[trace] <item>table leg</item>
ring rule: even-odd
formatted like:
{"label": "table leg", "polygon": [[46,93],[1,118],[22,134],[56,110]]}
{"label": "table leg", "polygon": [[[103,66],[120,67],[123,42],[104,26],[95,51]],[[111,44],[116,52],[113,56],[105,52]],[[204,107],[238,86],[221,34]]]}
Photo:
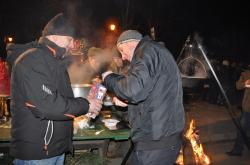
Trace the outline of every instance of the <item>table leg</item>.
{"label": "table leg", "polygon": [[107,156],[107,152],[109,141],[107,138],[106,140],[104,140],[101,148],[98,148],[99,152],[99,155],[102,157],[106,157]]}
{"label": "table leg", "polygon": [[89,149],[96,148],[98,149],[98,154],[99,152],[100,157],[106,157],[107,154],[107,150],[109,141],[108,139],[103,139],[105,140],[89,140],[77,141],[73,141],[74,149],[77,150]]}

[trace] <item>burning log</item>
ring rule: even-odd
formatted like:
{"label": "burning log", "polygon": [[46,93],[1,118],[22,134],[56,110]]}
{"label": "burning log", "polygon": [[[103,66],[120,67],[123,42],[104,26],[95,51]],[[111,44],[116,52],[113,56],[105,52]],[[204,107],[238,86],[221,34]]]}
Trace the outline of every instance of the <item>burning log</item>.
{"label": "burning log", "polygon": [[196,130],[194,120],[191,120],[189,127],[189,128],[186,133],[185,136],[190,142],[193,152],[196,165],[210,165],[211,163],[211,162],[210,158],[206,155],[204,151],[198,134],[197,133],[198,131]]}

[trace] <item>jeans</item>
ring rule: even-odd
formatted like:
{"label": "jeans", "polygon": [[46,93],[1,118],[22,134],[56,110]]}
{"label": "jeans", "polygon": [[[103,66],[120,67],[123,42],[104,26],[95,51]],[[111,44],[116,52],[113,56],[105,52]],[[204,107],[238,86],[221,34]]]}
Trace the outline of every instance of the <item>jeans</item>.
{"label": "jeans", "polygon": [[131,155],[126,165],[173,165],[175,162],[179,154],[181,147],[181,141],[179,144],[173,145],[167,148],[162,149],[148,150],[134,150]]}
{"label": "jeans", "polygon": [[51,158],[38,160],[25,160],[15,159],[13,162],[14,165],[63,165],[64,163],[65,154],[61,154],[63,155],[56,156]]}
{"label": "jeans", "polygon": [[[247,132],[250,126],[250,112],[244,112],[243,110],[243,112],[240,119],[240,124],[242,128],[242,130],[245,134],[246,136],[247,134]],[[244,150],[244,146],[245,142],[240,132],[238,130],[237,134],[237,138],[236,138],[233,150],[234,151],[238,153],[240,153]]]}

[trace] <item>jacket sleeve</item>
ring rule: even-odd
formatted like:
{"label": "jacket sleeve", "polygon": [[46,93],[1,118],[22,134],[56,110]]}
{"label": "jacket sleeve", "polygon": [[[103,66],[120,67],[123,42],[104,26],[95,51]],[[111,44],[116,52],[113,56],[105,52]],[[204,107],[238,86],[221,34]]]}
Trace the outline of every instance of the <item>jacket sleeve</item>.
{"label": "jacket sleeve", "polygon": [[83,98],[75,98],[65,97],[58,92],[52,79],[50,73],[46,67],[42,64],[38,64],[34,67],[30,68],[20,65],[19,71],[23,77],[22,76],[21,87],[23,91],[27,105],[31,105],[33,106],[28,106],[35,116],[42,119],[55,120],[68,120],[80,115],[87,113],[89,108],[89,104],[87,100]]}
{"label": "jacket sleeve", "polygon": [[155,69],[158,64],[157,58],[152,57],[155,56],[155,52],[148,52],[143,54],[143,56],[135,60],[131,66],[127,76],[123,76],[116,74],[113,73],[107,76],[104,80],[104,84],[108,89],[109,90],[114,93],[119,97],[126,100],[130,103],[136,104],[146,99],[152,90],[154,85],[155,81],[156,74]]}

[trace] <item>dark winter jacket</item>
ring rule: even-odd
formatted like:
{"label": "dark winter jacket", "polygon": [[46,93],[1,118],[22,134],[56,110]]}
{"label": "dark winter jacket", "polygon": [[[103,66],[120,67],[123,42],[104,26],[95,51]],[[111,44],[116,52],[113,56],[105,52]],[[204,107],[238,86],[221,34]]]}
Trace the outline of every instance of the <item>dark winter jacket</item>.
{"label": "dark winter jacket", "polygon": [[[26,51],[15,60],[15,66],[13,66],[11,89],[11,112],[12,118],[11,141],[10,154],[16,158],[27,160],[34,160],[48,158],[56,156],[72,150],[72,136],[73,134],[72,117],[84,114],[88,111],[89,105],[88,100],[81,98],[74,98],[66,68],[60,64],[60,59],[54,57],[60,57],[61,57],[65,50],[57,46],[57,45],[45,38],[41,38],[38,43],[32,48]],[[47,46],[54,49],[56,53],[56,56],[53,55],[51,50]],[[46,151],[45,142],[49,143]]]}
{"label": "dark winter jacket", "polygon": [[155,141],[164,139],[174,134],[183,132],[184,126],[184,112],[182,98],[183,94],[180,74],[175,61],[170,52],[163,46],[153,41],[146,37],[140,41],[135,50],[127,76],[118,75],[113,73],[107,76],[104,81],[104,85],[112,92],[113,92],[119,97],[123,99],[128,100],[129,104],[128,110],[129,116],[129,120],[131,127],[131,137],[134,142],[147,141]]}

